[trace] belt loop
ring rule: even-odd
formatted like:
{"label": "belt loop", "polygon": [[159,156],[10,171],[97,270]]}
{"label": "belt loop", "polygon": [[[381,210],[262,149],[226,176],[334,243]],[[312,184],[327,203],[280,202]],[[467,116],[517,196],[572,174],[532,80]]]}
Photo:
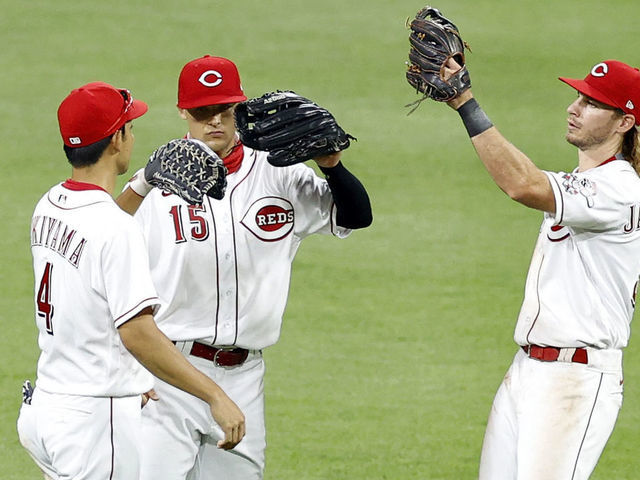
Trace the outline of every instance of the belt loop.
{"label": "belt loop", "polygon": [[573,357],[576,351],[576,348],[561,348],[559,352],[558,361],[570,363],[574,362],[573,361]]}
{"label": "belt loop", "polygon": [[194,342],[192,341],[177,341],[173,343],[175,344],[177,349],[181,351],[184,355],[189,355],[192,348]]}

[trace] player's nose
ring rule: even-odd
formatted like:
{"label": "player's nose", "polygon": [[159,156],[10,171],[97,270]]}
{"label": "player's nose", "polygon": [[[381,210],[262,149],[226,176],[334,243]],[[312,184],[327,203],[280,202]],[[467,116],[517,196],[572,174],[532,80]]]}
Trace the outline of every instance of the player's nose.
{"label": "player's nose", "polygon": [[576,98],[567,108],[567,112],[570,114],[574,115],[578,115],[579,112],[580,98]]}
{"label": "player's nose", "polygon": [[208,124],[213,125],[217,125],[221,123],[221,115],[219,112],[218,114],[212,115],[207,121]]}

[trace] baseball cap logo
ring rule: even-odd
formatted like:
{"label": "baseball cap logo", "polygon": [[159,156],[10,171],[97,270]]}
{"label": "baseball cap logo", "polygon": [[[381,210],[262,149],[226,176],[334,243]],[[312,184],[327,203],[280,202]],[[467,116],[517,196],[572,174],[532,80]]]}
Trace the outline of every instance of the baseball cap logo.
{"label": "baseball cap logo", "polygon": [[222,74],[215,70],[207,70],[199,77],[198,81],[203,85],[207,87],[214,87],[222,83]]}
{"label": "baseball cap logo", "polygon": [[70,137],[69,139],[69,143],[73,145],[77,145],[82,143],[81,139],[78,137]]}
{"label": "baseball cap logo", "polygon": [[626,106],[627,109],[632,110],[635,108],[634,103],[630,100],[628,100],[625,106]]}
{"label": "baseball cap logo", "polygon": [[593,67],[591,71],[591,75],[595,77],[604,77],[608,72],[608,66],[606,63],[602,62],[603,63],[599,63]]}

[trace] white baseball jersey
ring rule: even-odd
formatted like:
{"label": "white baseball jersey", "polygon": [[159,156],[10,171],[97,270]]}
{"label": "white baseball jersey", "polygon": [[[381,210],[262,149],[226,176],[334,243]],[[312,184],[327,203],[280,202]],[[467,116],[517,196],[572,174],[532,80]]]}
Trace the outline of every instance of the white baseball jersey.
{"label": "white baseball jersey", "polygon": [[152,276],[161,300],[161,307],[156,318],[159,328],[173,341],[200,339],[214,345],[230,345],[257,350],[274,344],[279,338],[282,318],[288,294],[292,261],[302,239],[313,233],[333,234],[339,237],[346,237],[351,232],[335,224],[336,209],[327,182],[316,175],[313,169],[303,164],[279,168],[271,166],[266,160],[267,153],[244,147],[244,157],[240,169],[227,177],[228,182],[225,197],[219,201],[206,196],[203,206],[191,206],[176,196],[154,189],[145,198],[135,216],[141,225],[147,242]]}
{"label": "white baseball jersey", "polygon": [[630,323],[634,312],[636,288],[640,271],[640,179],[630,164],[623,159],[613,158],[599,166],[583,172],[563,173],[546,173],[553,189],[556,203],[556,215],[545,214],[527,278],[524,300],[515,331],[514,340],[521,345],[532,344],[561,347],[577,347],[590,346],[602,349],[621,349],[627,345],[630,334]]}
{"label": "white baseball jersey", "polygon": [[132,218],[118,207],[109,193],[93,185],[68,180],[53,187],[44,195],[35,208],[31,226],[31,244],[35,277],[35,307],[41,353],[38,363],[37,387],[51,393],[91,396],[112,397],[137,395],[149,390],[153,384],[153,377],[129,352],[122,343],[117,328],[148,306],[157,307],[158,299],[149,272],[144,240],[139,227]]}

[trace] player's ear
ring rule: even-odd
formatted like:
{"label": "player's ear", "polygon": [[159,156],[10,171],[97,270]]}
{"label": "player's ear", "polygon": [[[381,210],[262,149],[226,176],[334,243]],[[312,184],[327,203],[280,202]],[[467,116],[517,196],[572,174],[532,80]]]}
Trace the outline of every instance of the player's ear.
{"label": "player's ear", "polygon": [[122,150],[122,146],[125,140],[125,136],[128,135],[127,130],[127,122],[122,127],[115,132],[111,137],[110,143],[108,148],[111,148],[114,152],[118,152]]}
{"label": "player's ear", "polygon": [[619,125],[619,132],[624,133],[631,129],[635,124],[635,118],[633,115],[629,114],[625,114],[621,116],[621,119]]}
{"label": "player's ear", "polygon": [[183,120],[187,120],[187,113],[186,109],[185,109],[178,107],[178,111],[180,116]]}

